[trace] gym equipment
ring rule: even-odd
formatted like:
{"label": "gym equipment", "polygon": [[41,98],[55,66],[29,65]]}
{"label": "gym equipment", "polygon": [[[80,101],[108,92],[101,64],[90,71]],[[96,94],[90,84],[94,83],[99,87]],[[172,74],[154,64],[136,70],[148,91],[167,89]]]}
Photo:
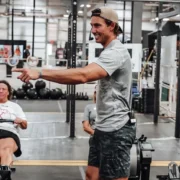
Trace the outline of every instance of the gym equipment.
{"label": "gym equipment", "polygon": [[30,99],[37,99],[38,97],[38,93],[37,95],[36,89],[32,88],[31,88],[27,90],[27,97]]}
{"label": "gym equipment", "polygon": [[83,98],[85,100],[89,100],[89,98],[87,94],[87,92],[86,92]]}
{"label": "gym equipment", "polygon": [[61,95],[61,99],[66,99],[67,97],[67,92],[66,91]]}
{"label": "gym equipment", "polygon": [[37,80],[39,81],[36,81],[35,86],[35,87],[38,92],[41,88],[42,89],[46,87],[46,85],[45,81],[41,80]]}
{"label": "gym equipment", "polygon": [[131,160],[130,175],[129,180],[149,180],[150,172],[150,165],[152,161],[152,151],[154,151],[154,149],[152,147],[151,143],[147,142],[147,136],[146,138],[143,134],[139,139],[136,139],[131,149]]}
{"label": "gym equipment", "polygon": [[9,119],[0,119],[0,123],[8,122],[9,123],[14,123],[14,121]]}
{"label": "gym equipment", "polygon": [[6,166],[0,166],[0,180],[11,180],[11,171],[10,167]]}
{"label": "gym equipment", "polygon": [[180,166],[179,166],[174,162],[170,162],[168,166],[168,175],[157,175],[157,178],[160,180],[180,180]]}
{"label": "gym equipment", "polygon": [[12,99],[16,99],[16,90],[12,88]]}
{"label": "gym equipment", "polygon": [[26,60],[26,61],[28,65],[28,66],[33,67],[37,66],[39,62],[39,59],[36,57],[30,56],[26,59],[23,59],[19,56],[12,56],[14,57],[10,56],[7,58],[1,58],[1,61],[3,61],[9,65],[9,66],[14,67],[18,65],[21,60],[24,61],[22,60]]}
{"label": "gym equipment", "polygon": [[26,95],[25,91],[21,88],[18,88],[16,92],[16,95],[17,99],[24,99]]}
{"label": "gym equipment", "polygon": [[12,67],[16,66],[16,64],[17,66],[20,60],[20,57],[18,56],[12,56],[14,57],[10,56],[9,56],[7,60],[7,64]]}
{"label": "gym equipment", "polygon": [[133,96],[132,101],[132,109],[136,110],[137,111],[138,111],[139,103],[139,97]]}
{"label": "gym equipment", "polygon": [[83,98],[83,93],[79,93],[78,100],[82,100]]}
{"label": "gym equipment", "polygon": [[50,90],[47,88],[43,88],[39,90],[38,94],[41,99],[49,99],[50,95]]}
{"label": "gym equipment", "polygon": [[39,61],[40,60],[36,57],[32,56],[28,56],[28,58],[26,60],[27,64],[31,67],[34,67],[38,65]]}
{"label": "gym equipment", "polygon": [[26,93],[28,89],[33,88],[33,84],[30,82],[26,83],[23,83],[22,88]]}
{"label": "gym equipment", "polygon": [[76,93],[75,99],[78,100],[79,96],[79,95],[80,94]]}
{"label": "gym equipment", "polygon": [[7,166],[0,166],[0,180],[11,180],[11,172],[15,172],[16,170],[16,168],[10,168]]}
{"label": "gym equipment", "polygon": [[143,88],[142,91],[142,100],[143,112],[146,113],[154,113],[154,103],[155,89],[153,88]]}
{"label": "gym equipment", "polygon": [[50,92],[50,98],[53,99],[59,99],[60,98],[62,94],[62,90],[58,88],[54,89],[53,88]]}

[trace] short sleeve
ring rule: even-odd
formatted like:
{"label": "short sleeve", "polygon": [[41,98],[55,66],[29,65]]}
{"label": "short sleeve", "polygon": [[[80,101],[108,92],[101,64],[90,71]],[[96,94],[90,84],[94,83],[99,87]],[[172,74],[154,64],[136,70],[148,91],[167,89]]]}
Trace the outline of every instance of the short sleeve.
{"label": "short sleeve", "polygon": [[85,120],[90,120],[89,113],[89,105],[87,105],[84,110],[83,122]]}
{"label": "short sleeve", "polygon": [[121,52],[123,53],[123,51],[121,51],[114,49],[109,49],[102,51],[102,52],[98,59],[93,62],[95,63],[102,67],[108,74],[110,76],[119,68],[121,67],[124,61],[123,55],[121,55]]}
{"label": "short sleeve", "polygon": [[16,104],[15,111],[17,117],[22,119],[25,120],[26,120],[26,118],[25,114],[22,109],[18,104]]}

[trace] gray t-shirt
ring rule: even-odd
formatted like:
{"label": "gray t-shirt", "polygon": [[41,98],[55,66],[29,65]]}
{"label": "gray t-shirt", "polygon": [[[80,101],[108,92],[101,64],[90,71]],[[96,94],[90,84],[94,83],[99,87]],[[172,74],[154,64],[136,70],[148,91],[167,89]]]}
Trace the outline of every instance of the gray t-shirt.
{"label": "gray t-shirt", "polygon": [[96,113],[96,104],[89,104],[85,107],[83,121],[86,120],[88,120],[90,125],[92,129],[95,129],[95,125]]}
{"label": "gray t-shirt", "polygon": [[128,112],[129,114],[129,109],[125,103],[124,98],[129,103],[131,83],[132,77],[131,60],[128,51],[119,40],[113,40],[102,52],[97,60],[93,61],[100,66],[110,75],[98,81],[96,100],[97,110],[96,128],[102,131],[109,132],[117,130],[123,127],[129,119]]}

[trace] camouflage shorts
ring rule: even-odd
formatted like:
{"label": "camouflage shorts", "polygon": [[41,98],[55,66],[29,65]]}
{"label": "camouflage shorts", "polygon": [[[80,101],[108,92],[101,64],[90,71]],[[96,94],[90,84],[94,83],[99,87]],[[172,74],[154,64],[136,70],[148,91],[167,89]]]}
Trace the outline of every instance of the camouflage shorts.
{"label": "camouflage shorts", "polygon": [[88,166],[94,166],[99,168],[99,171],[100,177],[107,180],[120,178],[125,177],[129,177],[130,167],[130,150],[134,141],[135,137],[135,125],[128,122],[127,124],[120,129],[116,131],[112,132],[103,132],[96,129],[93,137],[90,138],[90,145],[88,161]]}

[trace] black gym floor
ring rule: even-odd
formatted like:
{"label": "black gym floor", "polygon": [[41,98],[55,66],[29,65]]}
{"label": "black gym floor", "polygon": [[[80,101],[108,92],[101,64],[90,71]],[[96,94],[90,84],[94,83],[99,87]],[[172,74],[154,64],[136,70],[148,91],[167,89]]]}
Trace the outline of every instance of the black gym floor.
{"label": "black gym floor", "polygon": [[[83,119],[83,111],[86,104],[93,103],[90,101],[76,101],[76,137],[73,139],[69,138],[69,134],[70,126],[65,122],[66,116],[66,100],[53,101],[49,100],[45,101],[14,100],[22,107],[26,114],[28,121],[28,129],[20,131],[23,155],[21,157],[15,160],[14,164],[17,169],[16,173],[12,176],[14,180],[37,180],[45,179],[57,180],[72,180],[70,179],[85,180],[85,170],[87,162],[88,152],[88,140],[89,136],[83,131],[81,122]],[[144,134],[152,144],[152,145],[155,150],[153,153],[153,160],[151,170],[151,176],[150,180],[155,180],[157,175],[167,175],[168,172],[167,165],[170,161],[176,161],[180,162],[180,141],[174,137],[175,122],[171,119],[163,118],[159,118],[159,123],[155,126],[153,123],[153,115],[136,114],[137,122],[137,138]]]}

